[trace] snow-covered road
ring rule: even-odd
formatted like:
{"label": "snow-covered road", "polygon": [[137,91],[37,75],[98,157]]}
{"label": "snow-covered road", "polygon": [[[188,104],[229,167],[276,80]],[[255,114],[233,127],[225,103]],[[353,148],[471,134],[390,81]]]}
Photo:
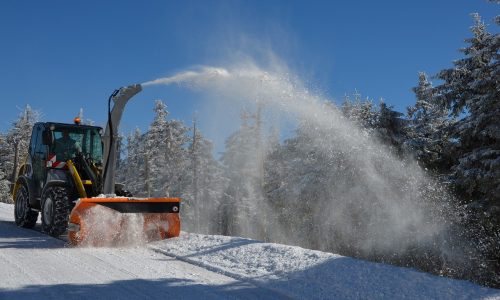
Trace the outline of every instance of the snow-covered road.
{"label": "snow-covered road", "polygon": [[65,242],[45,235],[37,231],[18,228],[12,220],[13,206],[0,203],[0,299],[75,299],[79,298],[92,299],[265,299],[283,298],[281,294],[257,287],[250,283],[232,278],[176,259],[144,247],[118,248],[73,248],[65,246]]}
{"label": "snow-covered road", "polygon": [[484,288],[469,282],[447,279],[408,269],[362,261],[332,254],[295,247],[260,242],[248,239],[183,233],[180,238],[156,242],[140,247],[118,248],[73,248],[65,246],[65,242],[45,235],[37,231],[18,228],[13,221],[13,206],[0,203],[0,299],[142,299],[353,299],[424,299],[428,298],[447,299],[500,299],[500,290]]}

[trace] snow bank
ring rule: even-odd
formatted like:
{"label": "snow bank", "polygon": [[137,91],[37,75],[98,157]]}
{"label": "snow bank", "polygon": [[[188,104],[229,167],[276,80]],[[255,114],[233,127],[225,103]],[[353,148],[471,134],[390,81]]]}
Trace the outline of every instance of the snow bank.
{"label": "snow bank", "polygon": [[[40,295],[50,294],[46,299],[61,299],[81,293],[89,298],[112,298],[135,299],[142,295],[146,298],[167,298],[202,299],[232,299],[236,298],[255,299],[279,299],[283,298],[304,299],[500,299],[500,290],[482,287],[469,282],[440,277],[410,269],[358,260],[334,254],[277,244],[266,243],[244,238],[181,233],[181,237],[150,243],[146,247],[124,248],[64,248],[64,242],[31,230],[16,227],[13,221],[13,205],[0,203],[0,268],[7,275],[0,283],[0,299],[40,299]],[[165,254],[177,259],[166,259],[160,254]]]}
{"label": "snow bank", "polygon": [[500,299],[500,290],[485,288],[469,282],[440,277],[410,269],[359,260],[328,253],[290,246],[260,242],[243,238],[182,233],[180,237],[150,244],[151,249],[174,257],[180,260],[195,264],[237,279],[246,280],[262,288],[278,291],[291,298],[316,299],[386,299],[390,298],[407,299]]}

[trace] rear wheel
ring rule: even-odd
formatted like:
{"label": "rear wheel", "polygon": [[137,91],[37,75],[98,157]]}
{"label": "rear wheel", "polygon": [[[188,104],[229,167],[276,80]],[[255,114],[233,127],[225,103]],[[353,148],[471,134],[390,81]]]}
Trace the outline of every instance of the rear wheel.
{"label": "rear wheel", "polygon": [[70,211],[69,194],[65,187],[57,186],[53,186],[45,189],[42,196],[42,230],[52,236],[57,237],[65,232],[67,228]]}
{"label": "rear wheel", "polygon": [[16,225],[26,228],[32,228],[35,226],[38,216],[38,212],[33,210],[29,206],[29,193],[26,185],[21,183],[21,184],[16,193],[15,204],[15,212],[14,210],[15,218]]}

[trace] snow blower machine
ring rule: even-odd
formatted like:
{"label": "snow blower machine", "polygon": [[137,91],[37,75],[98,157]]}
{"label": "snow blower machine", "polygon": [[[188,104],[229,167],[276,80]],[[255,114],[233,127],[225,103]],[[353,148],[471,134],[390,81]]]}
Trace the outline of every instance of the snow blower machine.
{"label": "snow blower machine", "polygon": [[41,213],[42,230],[52,236],[57,237],[67,232],[69,243],[73,245],[112,245],[129,227],[127,216],[132,216],[135,222],[140,221],[140,237],[146,237],[147,241],[164,239],[178,236],[180,232],[180,220],[179,216],[180,198],[135,198],[122,185],[115,182],[117,155],[117,138],[118,128],[124,108],[129,99],[142,90],[141,85],[137,84],[115,90],[108,100],[108,121],[105,131],[100,127],[84,125],[76,117],[74,124],[66,124],[50,122],[34,124],[26,162],[21,166],[12,191],[14,202],[15,223],[19,226],[32,229],[36,224],[39,212]]}

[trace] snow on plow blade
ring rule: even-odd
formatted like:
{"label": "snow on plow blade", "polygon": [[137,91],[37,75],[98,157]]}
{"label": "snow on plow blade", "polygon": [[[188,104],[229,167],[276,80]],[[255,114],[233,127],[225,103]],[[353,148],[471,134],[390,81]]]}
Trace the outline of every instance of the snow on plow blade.
{"label": "snow on plow blade", "polygon": [[69,217],[68,232],[69,242],[73,245],[96,246],[110,246],[126,244],[134,244],[180,236],[180,219],[179,215],[180,203],[180,198],[145,198],[125,197],[97,198],[82,198],[78,200]]}

